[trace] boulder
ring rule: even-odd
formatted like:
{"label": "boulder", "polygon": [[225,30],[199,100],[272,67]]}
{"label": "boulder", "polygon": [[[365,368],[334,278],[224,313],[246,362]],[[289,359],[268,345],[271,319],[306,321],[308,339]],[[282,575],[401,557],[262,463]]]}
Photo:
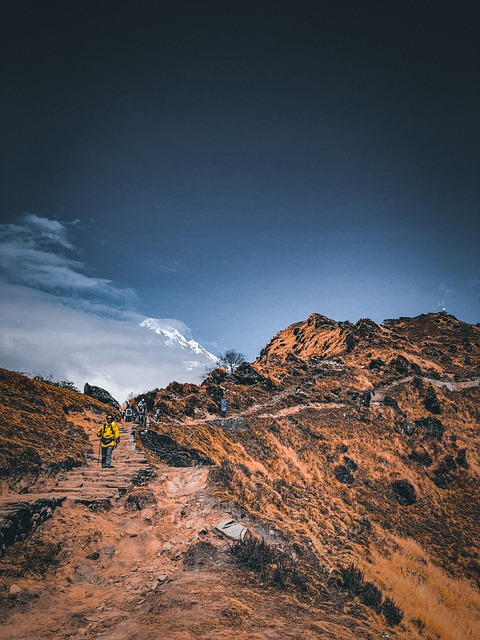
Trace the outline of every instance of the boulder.
{"label": "boulder", "polygon": [[424,404],[427,410],[434,414],[441,414],[442,410],[436,394],[434,390],[432,385],[430,384],[427,388],[425,397]]}
{"label": "boulder", "polygon": [[86,382],[84,388],[84,394],[97,400],[103,403],[111,406],[120,411],[120,405],[117,400],[114,399],[109,392],[102,388],[96,386],[90,385]]}
{"label": "boulder", "polygon": [[415,425],[423,429],[427,432],[427,435],[441,439],[445,431],[445,427],[439,419],[430,416],[426,416],[415,420]]}
{"label": "boulder", "polygon": [[335,467],[334,471],[336,479],[340,482],[348,485],[354,483],[354,477],[350,469],[348,469],[346,465],[340,465]]}
{"label": "boulder", "polygon": [[417,500],[416,495],[414,488],[412,484],[405,480],[400,480],[392,483],[391,487],[394,496],[396,500],[400,505],[405,506],[409,506],[414,504]]}

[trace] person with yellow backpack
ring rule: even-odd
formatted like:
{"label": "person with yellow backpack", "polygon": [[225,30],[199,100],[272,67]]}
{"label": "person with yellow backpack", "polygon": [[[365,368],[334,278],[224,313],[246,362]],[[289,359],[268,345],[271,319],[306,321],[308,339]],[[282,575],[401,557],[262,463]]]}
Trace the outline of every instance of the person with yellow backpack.
{"label": "person with yellow backpack", "polygon": [[101,464],[102,468],[112,468],[112,456],[114,448],[120,443],[120,435],[118,426],[112,415],[108,414],[106,417],[106,421],[98,430],[97,435],[100,439],[101,457]]}

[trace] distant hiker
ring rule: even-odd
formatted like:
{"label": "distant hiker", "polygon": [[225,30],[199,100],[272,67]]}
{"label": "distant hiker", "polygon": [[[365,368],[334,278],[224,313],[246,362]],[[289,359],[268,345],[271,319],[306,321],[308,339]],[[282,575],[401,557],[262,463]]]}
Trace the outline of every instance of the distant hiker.
{"label": "distant hiker", "polygon": [[138,407],[143,409],[146,410],[146,402],[144,398],[142,398],[138,404]]}
{"label": "distant hiker", "polygon": [[157,422],[159,422],[161,420],[162,416],[162,412],[160,408],[158,406],[155,412],[155,417]]}
{"label": "distant hiker", "polygon": [[106,421],[98,430],[97,435],[100,439],[101,457],[101,464],[102,468],[110,468],[111,466],[113,450],[120,441],[120,435],[117,423],[109,413],[106,417]]}
{"label": "distant hiker", "polygon": [[142,427],[146,426],[146,414],[145,407],[139,403],[138,408],[138,417],[137,421],[140,426]]}
{"label": "distant hiker", "polygon": [[125,421],[127,422],[131,422],[132,420],[133,415],[133,411],[129,404],[127,406],[125,412]]}
{"label": "distant hiker", "polygon": [[221,414],[225,415],[227,411],[227,401],[225,397],[222,397],[220,403]]}

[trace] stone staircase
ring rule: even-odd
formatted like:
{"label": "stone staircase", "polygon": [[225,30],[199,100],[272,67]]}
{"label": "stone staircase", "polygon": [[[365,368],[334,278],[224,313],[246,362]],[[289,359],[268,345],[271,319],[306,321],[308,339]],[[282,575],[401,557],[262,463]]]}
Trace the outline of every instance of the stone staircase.
{"label": "stone staircase", "polygon": [[114,500],[124,494],[130,486],[144,484],[146,480],[154,472],[144,453],[136,449],[132,430],[136,425],[132,423],[119,423],[119,429],[121,438],[120,443],[113,453],[112,468],[100,468],[99,440],[96,436],[97,426],[89,436],[95,453],[87,456],[87,465],[59,475],[55,480],[55,484],[47,489],[50,494],[63,496],[68,499],[84,502]]}
{"label": "stone staircase", "polygon": [[87,456],[86,465],[60,474],[50,481],[46,483],[42,493],[7,494],[0,497],[0,557],[4,554],[5,548],[18,540],[22,540],[42,522],[53,514],[53,510],[67,500],[94,506],[109,506],[132,486],[137,486],[145,484],[154,471],[143,452],[136,449],[132,428],[137,426],[133,423],[119,423],[121,441],[113,455],[112,468],[105,469],[101,468],[98,452],[99,440],[96,436],[98,426],[92,427],[92,432],[88,434],[95,453]]}

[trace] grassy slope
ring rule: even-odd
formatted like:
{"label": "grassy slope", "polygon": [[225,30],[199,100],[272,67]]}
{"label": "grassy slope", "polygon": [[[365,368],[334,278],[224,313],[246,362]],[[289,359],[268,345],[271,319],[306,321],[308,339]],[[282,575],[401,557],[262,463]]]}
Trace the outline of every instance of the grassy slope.
{"label": "grassy slope", "polygon": [[[239,384],[227,376],[220,380],[210,379],[200,388],[178,386],[156,392],[155,399],[164,400],[172,414],[159,428],[183,444],[200,449],[224,465],[214,473],[220,494],[270,528],[280,532],[296,551],[308,581],[316,595],[330,592],[340,569],[354,562],[385,596],[391,596],[406,613],[402,626],[407,636],[461,640],[479,636],[478,604],[480,508],[478,429],[480,406],[480,387],[455,391],[435,389],[442,413],[434,416],[425,406],[428,382],[419,383],[419,377],[478,377],[480,330],[445,316],[432,315],[410,320],[402,319],[386,327],[325,325],[315,317],[281,332],[264,351],[254,367],[277,385],[272,391],[264,381],[253,385]],[[216,383],[221,383],[229,400],[229,417],[242,416],[245,420],[224,427],[203,423],[200,417],[217,406],[210,400]],[[393,383],[387,394],[398,404],[363,407],[347,393]],[[434,437],[418,425],[410,436],[404,428],[427,415],[441,420],[446,432]],[[399,505],[393,487],[394,481],[408,482],[417,496],[413,505]],[[346,458],[358,465],[349,486],[337,480],[337,469],[351,463]],[[378,371],[367,366],[375,357],[385,362]],[[351,350],[345,350],[345,334],[354,333]],[[373,625],[379,616],[369,610]],[[195,406],[195,420],[189,419]]]}
{"label": "grassy slope", "polygon": [[47,383],[35,381],[23,375],[0,369],[0,478],[6,481],[14,482],[21,477],[38,475],[42,471],[53,471],[81,464],[90,446],[83,428],[77,423],[75,416],[88,410],[100,414],[108,410],[103,404],[80,393],[56,387]]}

